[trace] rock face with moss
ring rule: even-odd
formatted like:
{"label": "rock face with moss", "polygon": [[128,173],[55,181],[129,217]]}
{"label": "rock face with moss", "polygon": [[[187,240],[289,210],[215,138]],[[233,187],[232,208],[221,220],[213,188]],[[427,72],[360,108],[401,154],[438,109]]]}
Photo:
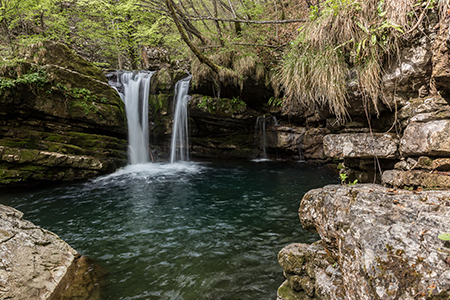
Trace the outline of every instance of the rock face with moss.
{"label": "rock face with moss", "polygon": [[23,59],[3,65],[0,80],[0,186],[19,184],[29,184],[43,182],[66,181],[87,178],[112,171],[126,163],[126,132],[124,106],[119,96],[108,84],[101,70],[75,54],[64,45],[46,43],[28,49]]}
{"label": "rock face with moss", "polygon": [[[416,192],[390,189],[377,185],[365,184],[352,187],[339,185],[334,185],[309,191],[302,199],[299,212],[301,222],[304,228],[319,233],[321,240],[319,244],[290,246],[282,250],[279,255],[279,261],[288,280],[280,289],[278,298],[283,300],[298,299],[446,299],[450,296],[450,246],[438,238],[439,234],[447,232],[450,227],[450,191],[428,191]],[[327,290],[319,287],[325,284],[329,285]]]}

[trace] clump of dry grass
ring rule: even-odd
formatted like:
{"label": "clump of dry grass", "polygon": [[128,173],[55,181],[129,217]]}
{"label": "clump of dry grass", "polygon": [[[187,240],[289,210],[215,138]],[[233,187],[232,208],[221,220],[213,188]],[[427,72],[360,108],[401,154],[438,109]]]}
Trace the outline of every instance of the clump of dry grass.
{"label": "clump of dry grass", "polygon": [[317,104],[323,106],[328,104],[332,113],[340,117],[346,117],[346,108],[347,103],[345,83],[346,83],[346,69],[344,60],[337,52],[332,49],[322,52],[317,52],[312,49],[302,49],[297,47],[288,55],[282,67],[282,71],[279,75],[278,80],[283,87],[286,97],[283,107],[284,111],[297,112],[313,104]]}
{"label": "clump of dry grass", "polygon": [[191,70],[193,77],[193,84],[195,85],[201,82],[208,81],[212,81],[225,86],[230,85],[239,86],[242,90],[244,81],[248,77],[254,76],[257,81],[263,81],[266,74],[265,66],[260,62],[258,57],[255,55],[246,54],[238,56],[234,51],[223,51],[225,52],[220,52],[210,55],[209,58],[217,64],[221,66],[219,73],[217,74],[209,67],[205,64],[202,64],[196,57],[192,57]]}
{"label": "clump of dry grass", "polygon": [[[284,111],[293,114],[303,107],[316,105],[327,106],[339,121],[345,121],[347,117],[347,92],[346,85],[349,80],[348,75],[351,70],[357,73],[358,85],[364,100],[372,101],[377,112],[379,99],[389,105],[383,93],[381,79],[383,71],[382,67],[387,58],[397,56],[401,37],[419,17],[421,11],[428,8],[417,4],[420,0],[328,0],[321,4],[321,10],[311,13],[311,20],[299,29],[300,33],[295,44],[286,56],[279,69],[277,79],[285,92]],[[448,5],[448,0],[440,0]]]}

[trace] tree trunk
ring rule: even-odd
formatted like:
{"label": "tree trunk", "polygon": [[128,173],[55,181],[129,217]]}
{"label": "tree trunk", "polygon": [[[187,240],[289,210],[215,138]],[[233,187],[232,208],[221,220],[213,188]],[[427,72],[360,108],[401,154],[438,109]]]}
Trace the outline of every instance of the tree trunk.
{"label": "tree trunk", "polygon": [[172,0],[165,0],[167,8],[168,8],[171,15],[179,32],[181,36],[184,41],[197,57],[200,61],[200,62],[204,63],[210,67],[215,73],[219,73],[220,67],[209,59],[209,58],[202,54],[189,39],[180,22],[174,9]]}

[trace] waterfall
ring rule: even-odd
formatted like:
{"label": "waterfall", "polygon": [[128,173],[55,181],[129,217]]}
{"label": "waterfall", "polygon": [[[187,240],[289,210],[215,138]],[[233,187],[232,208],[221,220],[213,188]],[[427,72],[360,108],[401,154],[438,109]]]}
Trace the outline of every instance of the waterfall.
{"label": "waterfall", "polygon": [[258,137],[260,137],[261,144],[261,148],[263,153],[263,158],[266,159],[268,158],[267,153],[267,149],[266,151],[267,146],[266,129],[266,118],[264,114],[263,116],[259,116],[256,121],[255,130],[255,134],[258,134],[257,138]]}
{"label": "waterfall", "polygon": [[128,136],[129,142],[128,151],[129,163],[132,165],[141,163],[145,163],[149,161],[149,141],[148,118],[148,98],[150,86],[150,82],[152,75],[156,72],[140,71],[139,73],[126,71],[117,75],[117,82],[110,82],[110,85],[114,87],[118,92],[125,104],[126,113],[128,128]]}
{"label": "waterfall", "polygon": [[172,131],[171,150],[170,162],[172,163],[178,160],[184,161],[189,159],[189,150],[188,127],[188,104],[190,97],[188,94],[189,86],[192,76],[189,76],[185,78],[180,80],[176,83],[175,89],[174,102],[175,107],[173,120],[174,120]]}

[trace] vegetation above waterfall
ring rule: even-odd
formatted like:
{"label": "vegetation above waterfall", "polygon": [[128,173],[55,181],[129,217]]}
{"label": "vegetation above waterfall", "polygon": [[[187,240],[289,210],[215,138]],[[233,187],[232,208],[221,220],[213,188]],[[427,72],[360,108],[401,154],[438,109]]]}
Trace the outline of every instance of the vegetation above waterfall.
{"label": "vegetation above waterfall", "polygon": [[381,79],[387,62],[396,60],[402,46],[418,35],[423,34],[437,12],[443,17],[449,1],[439,0],[406,0],[402,1],[386,0],[304,0],[300,1],[286,0],[182,0],[175,2],[171,0],[45,0],[41,1],[21,0],[0,0],[0,55],[2,59],[17,55],[19,49],[46,40],[62,42],[83,56],[103,67],[136,69],[143,68],[150,52],[170,62],[178,59],[185,60],[188,56],[195,86],[206,80],[211,82],[215,95],[220,98],[220,86],[232,85],[242,88],[244,81],[250,78],[256,82],[272,86],[276,97],[283,99],[284,113],[295,114],[309,107],[326,107],[340,120],[346,120],[348,101],[348,83],[354,81],[365,103],[372,102],[377,112],[380,100],[389,106],[393,103],[384,95]]}
{"label": "vegetation above waterfall", "polygon": [[[388,0],[384,1],[372,0],[366,1],[330,0],[323,2],[321,6],[314,6],[310,12],[310,21],[304,24],[299,30],[299,34],[280,66],[279,79],[285,93],[284,110],[292,112],[301,111],[304,107],[315,105],[328,106],[331,112],[341,121],[347,117],[348,82],[355,81],[364,103],[372,102],[377,114],[379,99],[389,107],[393,102],[383,93],[382,78],[383,72],[387,62],[394,62],[398,60],[402,45],[408,43],[419,31],[423,32],[432,21],[433,15],[427,16],[428,11],[434,13],[437,9],[437,1],[408,0],[404,1]],[[448,1],[440,1],[439,7],[441,12],[447,11]]]}

